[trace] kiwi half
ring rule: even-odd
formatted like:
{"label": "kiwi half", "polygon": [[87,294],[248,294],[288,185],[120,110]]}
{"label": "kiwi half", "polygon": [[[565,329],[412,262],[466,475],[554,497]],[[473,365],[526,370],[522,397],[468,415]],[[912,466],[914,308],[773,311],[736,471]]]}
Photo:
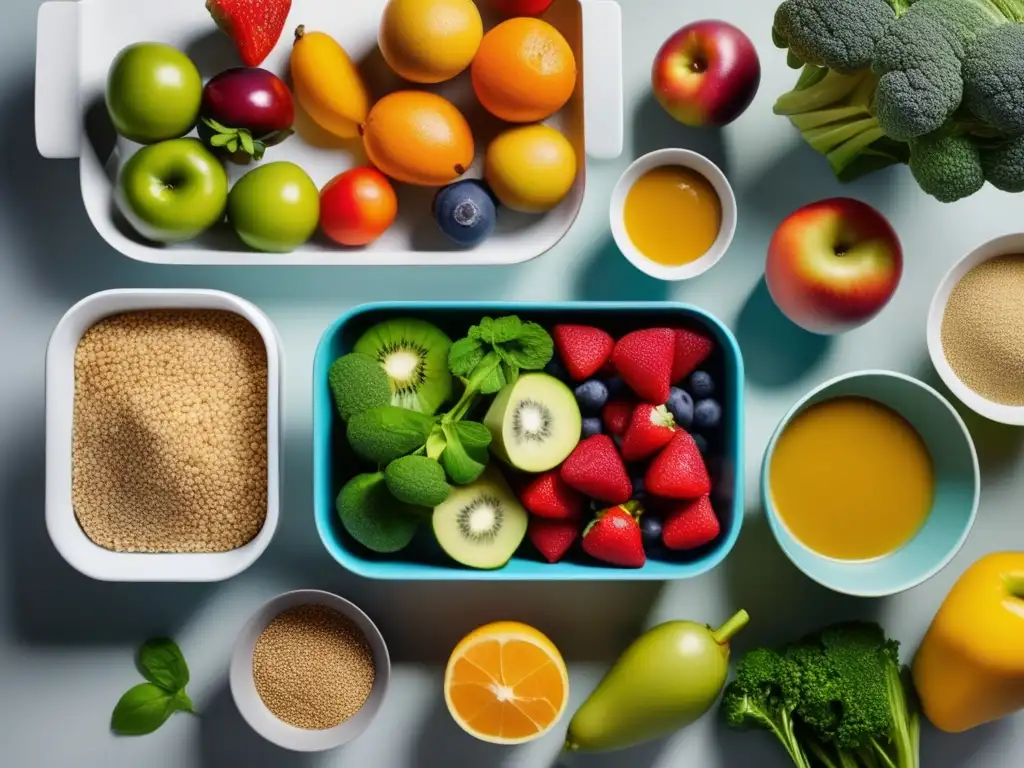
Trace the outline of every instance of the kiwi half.
{"label": "kiwi half", "polygon": [[491,450],[498,458],[523,471],[534,473],[545,472],[561,464],[575,448],[580,438],[582,423],[581,413],[573,393],[564,383],[543,372],[521,375],[517,381],[499,392],[483,421],[492,434]]}
{"label": "kiwi half", "polygon": [[415,318],[397,318],[382,322],[372,327],[361,336],[354,346],[354,351],[367,355],[379,362],[388,377],[392,395],[391,403],[396,406],[433,415],[442,404],[451,397],[453,382],[448,366],[448,356],[452,341],[445,333],[431,323]]}
{"label": "kiwi half", "polygon": [[434,509],[432,521],[436,539],[447,554],[460,564],[477,569],[493,569],[503,567],[518,549],[526,534],[529,517],[502,476],[494,467],[489,467],[478,479],[469,485],[453,488],[447,499]]}

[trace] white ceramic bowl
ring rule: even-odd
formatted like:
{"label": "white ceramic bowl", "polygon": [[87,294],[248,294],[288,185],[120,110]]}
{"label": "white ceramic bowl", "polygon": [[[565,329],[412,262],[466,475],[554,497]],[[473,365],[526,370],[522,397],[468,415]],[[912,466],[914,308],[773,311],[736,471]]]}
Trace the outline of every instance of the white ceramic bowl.
{"label": "white ceramic bowl", "polygon": [[[315,590],[298,590],[283,594],[265,603],[244,627],[235,644],[230,665],[229,680],[232,696],[242,716],[254,730],[269,741],[283,748],[299,752],[315,752],[336,748],[354,740],[366,730],[379,712],[389,687],[391,670],[390,659],[386,644],[379,630],[364,612],[348,600],[327,592]],[[253,677],[253,654],[257,640],[269,623],[283,612],[298,606],[312,604],[331,608],[351,619],[364,634],[372,650],[375,664],[375,679],[369,699],[354,716],[331,729],[319,730],[301,729],[279,720],[264,704],[256,689]]]}
{"label": "white ceramic bowl", "polygon": [[[277,331],[268,317],[254,305],[229,293],[205,290],[143,290],[128,289],[99,292],[80,301],[66,313],[50,336],[46,359],[46,526],[55,548],[70,565],[83,574],[102,581],[123,582],[209,582],[227,579],[245,570],[262,554],[275,534],[279,516],[282,346]],[[268,465],[267,514],[263,527],[254,539],[242,547],[224,553],[118,553],[96,545],[84,533],[75,516],[72,501],[72,434],[74,407],[74,355],[82,334],[103,318],[123,312],[168,308],[225,310],[242,316],[258,330],[266,346],[268,371],[268,412],[267,435]]]}
{"label": "white ceramic bowl", "polygon": [[927,344],[932,363],[942,380],[955,396],[972,410],[984,417],[1007,425],[1024,426],[1024,406],[1010,406],[994,402],[980,395],[968,387],[957,377],[946,358],[941,337],[942,325],[947,304],[954,288],[969,271],[983,262],[997,257],[1016,254],[1024,254],[1024,233],[1016,233],[995,238],[982,244],[966,255],[949,270],[940,283],[932,299],[927,319]]}
{"label": "white ceramic bowl", "polygon": [[[704,155],[685,149],[669,148],[655,151],[641,157],[631,164],[619,179],[613,191],[610,208],[610,219],[613,236],[620,251],[635,267],[652,277],[667,281],[680,281],[699,276],[719,262],[731,245],[737,225],[737,204],[732,187],[722,170]],[[666,166],[681,166],[698,172],[708,180],[720,199],[722,210],[721,228],[717,239],[706,253],[692,262],[675,267],[658,264],[647,257],[638,250],[627,233],[624,218],[624,208],[627,195],[638,179],[651,170]]]}

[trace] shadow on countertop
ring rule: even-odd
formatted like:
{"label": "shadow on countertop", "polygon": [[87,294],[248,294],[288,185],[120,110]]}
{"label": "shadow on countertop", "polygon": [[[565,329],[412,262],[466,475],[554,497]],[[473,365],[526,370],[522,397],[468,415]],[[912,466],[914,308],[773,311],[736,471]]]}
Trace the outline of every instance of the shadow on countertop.
{"label": "shadow on countertop", "polygon": [[633,115],[633,159],[654,151],[667,148],[678,148],[690,150],[705,156],[729,176],[729,165],[722,133],[719,129],[708,127],[696,128],[683,125],[670,116],[657,101],[653,93],[648,90]]}

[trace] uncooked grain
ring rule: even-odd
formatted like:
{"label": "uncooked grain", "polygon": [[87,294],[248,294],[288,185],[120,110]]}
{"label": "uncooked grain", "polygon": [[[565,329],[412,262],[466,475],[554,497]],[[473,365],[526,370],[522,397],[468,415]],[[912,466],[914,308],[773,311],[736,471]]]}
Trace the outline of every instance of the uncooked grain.
{"label": "uncooked grain", "polygon": [[1024,270],[1024,255],[1007,255],[983,262],[969,271],[953,289],[945,310],[941,330],[942,345],[946,359],[955,374],[967,387],[988,400],[1010,406],[1024,406]]}
{"label": "uncooked grain", "polygon": [[268,374],[265,342],[253,324],[233,312],[206,310],[156,310],[132,312],[105,318],[86,331],[76,348],[72,459],[72,497],[75,514],[85,534],[97,545],[116,552],[205,553],[230,551],[251,541],[261,530],[267,514],[267,408]]}
{"label": "uncooked grain", "polygon": [[371,693],[375,677],[375,669],[372,650],[365,636],[352,620],[335,610],[322,605],[311,604],[296,607],[282,613],[269,623],[256,642],[253,657],[253,676],[257,692],[264,703],[277,718],[299,728],[318,730],[333,728],[356,714],[365,704]]}

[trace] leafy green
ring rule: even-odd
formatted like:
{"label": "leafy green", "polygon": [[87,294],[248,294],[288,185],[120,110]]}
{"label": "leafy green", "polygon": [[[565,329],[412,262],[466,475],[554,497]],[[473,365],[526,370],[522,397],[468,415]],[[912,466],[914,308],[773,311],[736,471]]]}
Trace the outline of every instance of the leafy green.
{"label": "leafy green", "polygon": [[456,424],[456,431],[461,442],[469,452],[487,451],[492,440],[492,435],[489,429],[482,423],[470,421],[461,421]]}
{"label": "leafy green", "polygon": [[114,708],[111,719],[111,727],[114,732],[123,735],[145,735],[153,732],[163,725],[175,711],[194,713],[193,705],[185,690],[190,678],[188,667],[178,645],[172,640],[165,638],[156,638],[148,641],[141,646],[137,655],[138,666],[148,682],[138,684],[123,694]]}
{"label": "leafy green", "polygon": [[476,447],[471,452],[462,441],[457,425],[450,425],[446,424],[442,426],[447,443],[445,450],[441,456],[441,463],[447,474],[456,485],[466,485],[473,482],[480,477],[486,468],[489,460],[486,450],[482,452]]}
{"label": "leafy green", "polygon": [[351,447],[361,458],[379,465],[385,465],[396,459],[409,454],[424,447],[437,421],[436,417],[395,406],[388,405],[371,409],[354,415],[348,423],[346,434]]}
{"label": "leafy green", "polygon": [[179,647],[173,640],[166,638],[150,639],[140,647],[138,658],[139,666],[145,678],[150,682],[170,692],[180,691],[188,685],[190,679],[188,666]]}
{"label": "leafy green", "polygon": [[398,459],[390,463],[385,470],[385,480],[389,491],[394,498],[410,505],[433,508],[439,505],[446,500],[451,490],[446,480],[445,471],[436,460],[420,455],[410,455]]}
{"label": "leafy green", "polygon": [[356,475],[342,488],[336,500],[336,509],[346,531],[359,543],[374,552],[388,554],[400,551],[412,542],[422,517],[418,514],[418,508],[400,501],[393,496],[389,490],[383,472]]}

